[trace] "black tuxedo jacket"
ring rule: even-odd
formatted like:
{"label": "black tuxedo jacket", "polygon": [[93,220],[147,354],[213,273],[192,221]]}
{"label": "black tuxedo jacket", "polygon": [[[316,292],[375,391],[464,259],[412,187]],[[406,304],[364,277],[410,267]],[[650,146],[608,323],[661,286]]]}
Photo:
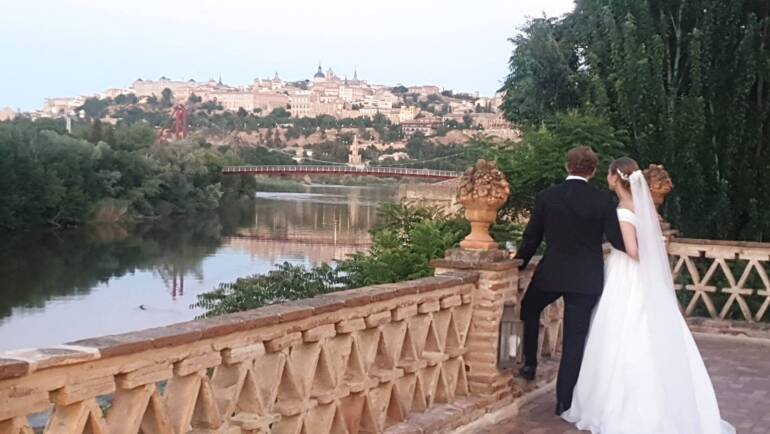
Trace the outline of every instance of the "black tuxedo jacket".
{"label": "black tuxedo jacket", "polygon": [[604,265],[603,244],[605,237],[616,249],[625,250],[617,216],[616,205],[610,194],[598,190],[583,180],[571,179],[540,192],[536,197],[535,206],[523,236],[522,244],[516,256],[524,262],[522,268],[526,267],[542,241],[546,241],[545,253],[538,265],[531,282],[530,289],[554,292],[569,292],[585,294],[601,294],[604,280]]}

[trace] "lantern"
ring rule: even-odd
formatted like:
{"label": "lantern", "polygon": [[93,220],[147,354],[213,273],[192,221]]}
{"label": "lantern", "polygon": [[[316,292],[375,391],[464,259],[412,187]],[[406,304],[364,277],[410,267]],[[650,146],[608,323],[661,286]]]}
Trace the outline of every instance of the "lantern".
{"label": "lantern", "polygon": [[511,369],[515,367],[517,361],[521,341],[522,329],[522,323],[517,317],[517,310],[514,302],[504,303],[503,311],[499,331],[498,354],[498,369],[502,370]]}

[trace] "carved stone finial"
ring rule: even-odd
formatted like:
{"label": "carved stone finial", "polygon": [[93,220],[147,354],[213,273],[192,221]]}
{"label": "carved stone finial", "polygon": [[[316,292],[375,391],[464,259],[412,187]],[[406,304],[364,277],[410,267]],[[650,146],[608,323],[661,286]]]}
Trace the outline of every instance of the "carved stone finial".
{"label": "carved stone finial", "polygon": [[497,168],[494,162],[479,160],[476,165],[466,171],[460,180],[457,198],[457,202],[464,206],[466,218],[471,222],[471,232],[460,244],[461,248],[472,250],[491,250],[496,249],[497,245],[489,234],[489,227],[496,218],[498,209],[506,202],[510,191],[509,185],[505,177]]}

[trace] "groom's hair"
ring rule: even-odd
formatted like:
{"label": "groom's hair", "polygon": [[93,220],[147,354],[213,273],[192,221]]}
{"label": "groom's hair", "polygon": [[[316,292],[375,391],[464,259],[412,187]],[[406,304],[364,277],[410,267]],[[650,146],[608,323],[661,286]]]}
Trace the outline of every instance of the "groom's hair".
{"label": "groom's hair", "polygon": [[589,146],[579,146],[569,150],[566,155],[566,167],[570,175],[589,177],[594,174],[598,164],[598,156]]}

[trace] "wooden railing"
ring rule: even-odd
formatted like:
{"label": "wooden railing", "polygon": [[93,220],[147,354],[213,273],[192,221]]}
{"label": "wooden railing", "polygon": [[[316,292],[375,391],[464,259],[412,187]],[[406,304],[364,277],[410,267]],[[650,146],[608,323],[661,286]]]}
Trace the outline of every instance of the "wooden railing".
{"label": "wooden railing", "polygon": [[733,242],[674,238],[669,243],[669,252],[672,262],[675,285],[686,316],[691,317],[706,317],[723,320],[738,320],[752,323],[770,321],[769,309],[770,305],[770,243]]}

